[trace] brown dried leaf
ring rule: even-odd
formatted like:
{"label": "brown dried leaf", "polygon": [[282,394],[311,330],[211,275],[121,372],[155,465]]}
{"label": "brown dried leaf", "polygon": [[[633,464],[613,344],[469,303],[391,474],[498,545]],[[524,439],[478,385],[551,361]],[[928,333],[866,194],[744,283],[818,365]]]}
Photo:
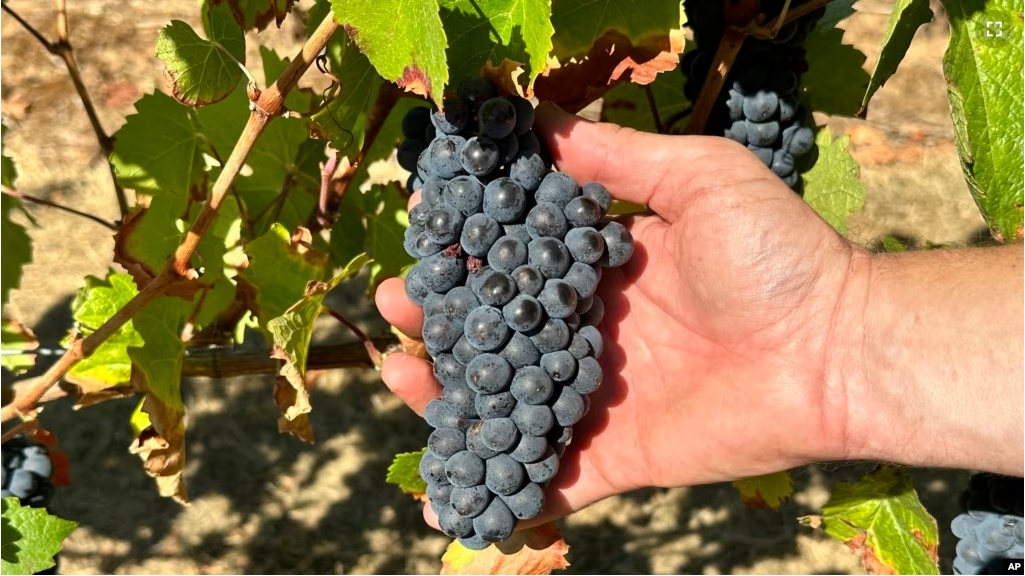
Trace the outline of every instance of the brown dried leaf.
{"label": "brown dried leaf", "polygon": [[534,94],[541,100],[553,101],[565,110],[575,113],[602,96],[621,82],[629,80],[642,84],[651,83],[657,73],[674,69],[684,45],[683,31],[675,30],[669,37],[663,36],[641,40],[636,46],[623,32],[611,29],[595,41],[585,58],[576,62],[552,62],[547,70],[536,79]]}
{"label": "brown dried leaf", "polygon": [[470,550],[464,547],[456,540],[451,543],[442,558],[442,574],[512,574],[531,575],[550,574],[553,570],[566,568],[570,564],[564,559],[569,548],[553,522],[536,527],[516,532],[510,539],[479,551]]}
{"label": "brown dried leaf", "polygon": [[[282,433],[289,433],[310,444],[315,443],[315,437],[309,419],[309,413],[312,408],[309,401],[309,395],[300,377],[298,387],[286,376],[276,377],[273,395],[275,403],[281,412],[278,421],[278,430]],[[275,356],[272,352],[272,357],[280,358],[280,356]],[[279,349],[275,347],[275,353]],[[290,365],[286,361],[286,366]]]}
{"label": "brown dried leaf", "polygon": [[522,63],[505,58],[498,66],[494,66],[489,59],[481,71],[482,76],[491,80],[497,87],[500,95],[518,95],[524,97],[529,98],[532,92],[528,86],[527,93],[518,82],[518,78],[524,71]]}
{"label": "brown dried leaf", "polygon": [[[151,425],[143,430],[128,449],[130,453],[137,454],[142,458],[147,474],[155,478],[160,496],[171,497],[182,504],[188,504],[189,500],[183,476],[185,460],[184,428],[184,413],[165,404],[152,394],[148,392],[142,410],[148,414]],[[144,380],[141,372],[133,367],[133,380]]]}

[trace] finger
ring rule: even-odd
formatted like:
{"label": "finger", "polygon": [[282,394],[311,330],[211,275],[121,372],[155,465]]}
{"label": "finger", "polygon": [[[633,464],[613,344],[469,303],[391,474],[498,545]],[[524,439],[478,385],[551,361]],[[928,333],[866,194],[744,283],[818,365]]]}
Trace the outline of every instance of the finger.
{"label": "finger", "polygon": [[567,172],[582,183],[595,181],[603,184],[619,199],[649,206],[663,218],[673,222],[694,195],[773,176],[771,172],[744,147],[726,138],[699,136],[670,136],[646,133],[608,123],[595,123],[570,114],[547,102],[536,109],[536,122],[560,170]]}
{"label": "finger", "polygon": [[415,206],[421,202],[422,196],[422,189],[417,189],[409,198],[407,202],[407,211],[410,210]]}
{"label": "finger", "polygon": [[423,322],[423,310],[410,300],[405,291],[404,280],[400,278],[394,277],[383,281],[375,293],[375,302],[383,318],[411,338],[420,339],[422,334]]}
{"label": "finger", "polygon": [[431,364],[419,357],[399,352],[387,354],[382,366],[382,379],[390,390],[418,414],[422,416],[427,405],[430,401],[440,397],[442,392],[442,388],[435,378]]}

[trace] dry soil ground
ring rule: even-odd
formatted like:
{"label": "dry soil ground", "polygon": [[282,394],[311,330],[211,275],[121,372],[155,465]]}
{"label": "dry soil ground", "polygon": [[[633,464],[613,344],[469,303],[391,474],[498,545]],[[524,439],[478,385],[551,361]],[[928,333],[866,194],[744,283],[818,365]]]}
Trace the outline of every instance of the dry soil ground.
{"label": "dry soil ground", "polygon": [[[159,497],[127,447],[132,439],[127,423],[134,401],[112,402],[72,414],[68,402],[48,406],[43,422],[58,435],[72,460],[72,485],[56,494],[54,511],[82,524],[67,542],[60,569],[67,573],[437,573],[447,539],[423,525],[419,505],[382,482],[392,453],[421,448],[429,429],[387,392],[372,369],[322,373],[313,396],[313,423],[320,442],[312,448],[277,432],[268,378],[237,378],[226,382],[190,381],[184,387],[189,412],[187,477],[194,503],[186,508]],[[794,472],[797,496],[779,512],[745,511],[731,485],[714,485],[672,490],[645,490],[604,501],[561,523],[570,546],[570,573],[860,573],[858,559],[824,536],[796,524],[794,517],[820,509],[833,482],[857,478],[870,464],[812,466]],[[831,120],[834,129],[850,134],[867,192],[866,208],[849,220],[854,239],[867,243],[891,232],[919,241],[962,242],[977,240],[982,223],[962,180],[955,155],[940,62],[948,38],[943,19],[920,30],[899,72],[877,95],[868,121]],[[62,66],[5,14],[2,20],[2,113],[9,130],[5,146],[19,166],[19,189],[114,219],[117,211],[109,180],[83,112]],[[152,56],[157,31],[172,18],[197,23],[196,3],[97,0],[70,2],[71,40],[105,128],[112,133],[124,122],[138,96],[163,86],[160,63]],[[35,328],[44,345],[54,345],[70,326],[68,303],[84,274],[104,275],[111,261],[112,240],[109,231],[90,222],[43,208],[33,208],[41,226],[32,230],[36,254],[11,302],[10,313]],[[921,469],[912,472],[923,501],[940,522],[944,559],[953,554],[948,526],[968,474]],[[886,21],[889,2],[861,2],[860,12],[846,23],[847,39],[867,53],[871,68]],[[336,304],[372,334],[387,328],[358,288],[331,294]],[[53,29],[52,4],[10,0],[10,5],[46,34]],[[295,25],[263,33],[280,47],[296,46]],[[350,336],[327,323],[319,338],[339,342]]]}

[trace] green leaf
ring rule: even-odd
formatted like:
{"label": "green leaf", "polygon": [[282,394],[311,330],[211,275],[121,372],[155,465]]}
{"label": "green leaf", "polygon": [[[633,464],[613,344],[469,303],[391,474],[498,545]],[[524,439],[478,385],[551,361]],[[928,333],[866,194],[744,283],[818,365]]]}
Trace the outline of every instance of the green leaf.
{"label": "green leaf", "polygon": [[[262,45],[259,48],[265,76],[265,86],[270,86],[282,75],[289,65],[290,59],[278,55],[274,50]],[[309,89],[296,86],[287,94],[284,105],[287,110],[308,114],[312,110],[314,102],[314,93]]]}
{"label": "green leaf", "polygon": [[907,51],[914,35],[920,26],[931,21],[933,14],[928,0],[898,0],[892,11],[886,30],[884,34],[875,68],[871,76],[868,88],[864,95],[861,106],[863,110],[862,115],[873,95],[896,71]]}
{"label": "green leaf", "polygon": [[281,118],[269,124],[247,159],[247,164],[252,170],[251,174],[236,178],[235,187],[245,203],[247,215],[255,230],[255,235],[262,235],[275,221],[290,230],[306,224],[317,203],[320,186],[320,162],[324,160],[324,141],[310,140],[308,128],[304,120],[292,118]]}
{"label": "green leaf", "polygon": [[188,106],[201,106],[222,100],[230,94],[243,74],[242,67],[246,59],[244,34],[227,5],[221,4],[204,13],[204,26],[210,40],[203,40],[186,22],[174,20],[159,32],[156,48],[156,55],[165,65],[175,99]]}
{"label": "green leaf", "polygon": [[440,0],[441,15],[446,35],[450,40],[447,55],[451,77],[457,82],[468,77],[479,75],[483,66],[489,62],[497,66],[505,59],[523,63],[528,73],[528,81],[531,86],[536,77],[546,69],[548,55],[552,49],[552,37],[555,31],[551,23],[552,5],[551,0]]}
{"label": "green leaf", "polygon": [[552,8],[551,22],[554,26],[553,53],[561,63],[571,58],[582,58],[597,40],[610,30],[622,33],[636,45],[646,38],[668,38],[670,30],[681,28],[681,5],[679,1],[663,0],[584,0],[577,2],[555,1]]}
{"label": "green leaf", "polygon": [[245,84],[240,83],[228,97],[217,103],[193,110],[202,134],[206,136],[205,143],[212,148],[213,155],[223,163],[228,158],[240,136],[250,116],[249,101]]}
{"label": "green leaf", "polygon": [[[111,337],[104,342],[89,356],[76,363],[68,372],[66,379],[72,382],[86,387],[90,390],[97,390],[128,382],[131,374],[131,361],[127,348],[143,346],[144,342],[141,336],[136,332],[133,321],[128,321]],[[85,277],[85,286],[79,289],[72,304],[72,312],[80,336],[86,337],[102,325],[138,293],[130,275],[110,272],[105,280],[90,276]],[[70,343],[66,338],[64,344]]]}
{"label": "green leaf", "polygon": [[821,216],[841,234],[846,234],[846,220],[850,214],[864,208],[864,191],[858,178],[859,166],[851,156],[849,150],[849,136],[845,135],[833,140],[830,127],[825,127],[819,131],[815,138],[818,152],[817,159],[811,169],[803,174],[803,196],[805,201]]}
{"label": "green leaf", "polygon": [[821,517],[805,517],[801,519],[804,524],[823,528],[826,533],[846,544],[854,551],[863,549],[863,560],[871,573],[916,574],[937,574],[938,532],[936,522],[921,503],[911,481],[904,471],[888,466],[882,466],[854,483],[837,483]]}
{"label": "green leaf", "polygon": [[830,29],[843,20],[854,14],[855,10],[853,6],[856,0],[831,0],[826,4],[824,13],[817,23],[817,27],[822,28]]}
{"label": "green leaf", "polygon": [[185,208],[186,200],[184,196],[161,195],[154,197],[149,206],[141,209],[129,217],[115,236],[115,262],[131,272],[141,273],[152,279],[160,272],[184,236],[184,230],[180,220]]}
{"label": "green leaf", "polygon": [[401,453],[396,455],[387,471],[386,482],[398,486],[402,491],[412,494],[426,494],[427,484],[421,477],[419,471],[420,462],[427,451],[426,447],[417,452]]}
{"label": "green leaf", "polygon": [[[337,265],[347,262],[359,254],[365,251],[367,232],[361,209],[350,203],[347,196],[342,202],[338,212],[338,218],[333,225],[330,238],[329,251],[332,264]],[[353,191],[358,194],[358,190]]]}
{"label": "green leaf", "polygon": [[273,21],[279,28],[294,4],[295,0],[209,0],[210,7],[215,8],[224,3],[229,5],[237,20],[246,30],[255,29],[262,31]]}
{"label": "green leaf", "polygon": [[6,125],[0,125],[0,182],[5,187],[11,189],[15,189],[15,182],[18,175],[17,170],[12,158],[1,152],[6,147],[2,145],[6,140],[6,135],[7,129]]}
{"label": "green leaf", "polygon": [[126,122],[114,136],[115,140],[111,161],[120,185],[148,194],[175,194],[183,196],[203,178],[202,137],[195,111],[179,104],[169,96],[157,92],[142,97],[135,105],[137,112],[127,118]]}
{"label": "green leaf", "polygon": [[303,298],[308,282],[321,280],[326,268],[326,255],[304,248],[299,242],[293,241],[287,229],[279,224],[273,224],[267,233],[248,244],[244,249],[250,260],[249,266],[238,275],[256,290],[254,313],[258,318],[262,329],[267,331],[269,321],[284,314],[291,306]]}
{"label": "green leaf", "polygon": [[3,574],[34,574],[55,566],[54,557],[62,550],[64,539],[78,527],[77,523],[51,515],[44,508],[22,507],[16,497],[6,497],[2,501],[2,545],[0,545]]}
{"label": "green leaf", "polygon": [[[658,74],[653,82],[644,87],[631,82],[621,83],[605,95],[602,110],[602,119],[615,124],[653,133],[657,131],[645,90],[650,89],[652,93],[659,118],[664,130],[670,130],[674,126],[667,126],[668,122],[691,105],[683,92],[683,83],[676,74]],[[677,133],[687,123],[679,121],[674,123]]]}
{"label": "green leaf", "polygon": [[[411,108],[424,106],[425,102],[419,98],[405,97],[399,99],[391,109],[388,116],[380,128],[377,135],[364,154],[363,162],[354,175],[349,187],[353,191],[367,189],[365,184],[369,174],[368,170],[371,165],[382,160],[387,161],[404,138],[401,129],[402,120]],[[345,197],[363,209],[363,202],[355,199],[355,195]],[[402,174],[409,174],[403,170]],[[405,179],[400,183],[405,184]]]}
{"label": "green leaf", "polygon": [[2,305],[5,306],[8,302],[10,291],[19,288],[24,266],[32,261],[32,241],[24,226],[13,221],[11,217],[15,209],[21,209],[20,201],[4,193],[0,202],[0,238],[3,248],[3,257],[0,261],[0,289],[2,289]]}
{"label": "green leaf", "polygon": [[366,197],[369,244],[369,253],[373,260],[370,270],[369,288],[372,292],[380,282],[390,277],[398,276],[402,268],[415,261],[403,249],[404,232],[408,225],[408,217],[406,209],[407,201],[394,185],[375,185]]}
{"label": "green leaf", "polygon": [[843,30],[835,28],[819,28],[813,30],[808,36],[805,42],[805,51],[809,69],[801,78],[803,96],[812,110],[832,115],[855,116],[861,108],[862,98],[868,89],[869,75],[862,67],[866,59],[865,55],[855,47],[842,43]]}
{"label": "green leaf", "polygon": [[1022,150],[1023,146],[1023,38],[1022,8],[1020,0],[960,0],[945,0],[942,4],[946,7],[951,26],[951,38],[943,63],[962,171],[978,206],[996,238],[1002,240],[1018,239],[1023,235],[1023,191],[1025,184]]}
{"label": "green leaf", "polygon": [[342,36],[339,40],[345,42],[343,50],[338,58],[331,58],[331,70],[341,83],[341,91],[311,118],[316,130],[320,132],[321,137],[329,141],[332,146],[354,162],[364,143],[367,121],[379,93],[383,80],[365,55],[361,53],[354,42],[346,41]]}
{"label": "green leaf", "polygon": [[274,395],[275,402],[281,411],[278,431],[290,433],[309,443],[313,443],[314,435],[308,415],[312,408],[306,386],[306,369],[309,347],[316,321],[322,310],[322,302],[325,296],[341,282],[355,274],[367,263],[368,259],[365,254],[356,257],[337,275],[327,282],[314,281],[307,285],[302,299],[289,308],[282,316],[275,317],[268,322],[267,329],[271,336],[272,348],[271,357],[285,361],[280,370],[281,377],[276,381]]}
{"label": "green leaf", "polygon": [[445,86],[449,79],[445,53],[446,39],[439,13],[438,0],[332,0],[332,8],[336,21],[344,25],[350,37],[378,71],[381,76],[407,90],[432,99],[440,106]]}
{"label": "green leaf", "polygon": [[145,343],[142,347],[129,347],[128,354],[137,369],[141,370],[146,378],[149,391],[165,404],[180,412],[185,410],[180,395],[181,374],[185,345],[181,338],[181,332],[189,313],[194,307],[193,303],[174,297],[160,297],[137,313],[133,319],[134,327]]}
{"label": "green leaf", "polygon": [[[33,332],[16,321],[3,319],[0,328],[2,335],[0,339],[0,347],[5,351],[31,351],[37,349],[39,344]],[[36,355],[32,353],[22,354],[14,354],[0,355],[0,365],[9,370],[16,375],[23,373],[32,368],[35,364]]]}

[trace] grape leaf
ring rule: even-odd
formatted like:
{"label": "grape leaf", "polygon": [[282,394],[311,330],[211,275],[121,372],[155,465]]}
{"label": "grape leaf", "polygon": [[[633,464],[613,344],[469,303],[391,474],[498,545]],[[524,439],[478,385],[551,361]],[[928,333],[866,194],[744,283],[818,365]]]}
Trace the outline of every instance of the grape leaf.
{"label": "grape leaf", "polygon": [[279,28],[294,4],[296,0],[209,0],[208,10],[215,8],[224,2],[229,6],[235,18],[246,30],[255,29],[262,31],[273,21]]}
{"label": "grape leaf", "polygon": [[915,33],[920,26],[932,20],[933,13],[929,6],[928,0],[898,0],[893,9],[881,45],[878,58],[867,89],[863,97],[859,115],[865,117],[870,100],[877,90],[894,74],[907,51]]}
{"label": "grape leaf", "polygon": [[818,157],[811,169],[802,174],[804,200],[822,217],[841,234],[847,234],[846,220],[850,214],[864,208],[864,190],[858,177],[859,166],[849,153],[849,136],[845,135],[833,141],[831,129],[826,127],[819,131],[815,138],[818,152]]}
{"label": "grape leaf", "polygon": [[439,12],[437,0],[332,0],[332,10],[336,21],[344,26],[350,38],[367,57],[381,76],[407,90],[432,99],[441,107],[444,88],[449,79],[445,50],[447,43]]}
{"label": "grape leaf", "polygon": [[19,288],[24,266],[32,261],[32,240],[26,231],[25,227],[13,221],[11,217],[15,209],[22,209],[20,201],[4,193],[0,199],[0,241],[3,247],[3,257],[0,261],[0,290],[2,290],[2,305],[6,305],[11,290]]}
{"label": "grape leaf", "polygon": [[146,392],[144,409],[152,424],[138,435],[143,441],[133,445],[133,451],[142,455],[147,473],[156,480],[160,494],[185,503],[188,499],[182,474],[185,462],[184,427],[184,407],[181,397],[181,375],[185,346],[181,338],[182,329],[194,304],[175,297],[160,297],[133,316],[133,323],[144,342],[143,347],[129,347],[128,354],[133,362],[133,378]]}
{"label": "grape leaf", "polygon": [[787,470],[776,473],[737,480],[732,483],[740,493],[746,507],[752,509],[770,508],[777,511],[781,503],[793,495],[793,482]]}
{"label": "grape leaf", "polygon": [[805,48],[808,70],[802,77],[800,91],[812,110],[832,115],[855,116],[861,108],[863,95],[868,91],[869,75],[862,67],[867,57],[858,49],[842,42],[844,32],[840,29],[819,27],[810,32],[805,42]]}
{"label": "grape leaf", "polygon": [[240,83],[230,95],[220,102],[193,110],[202,134],[205,138],[205,142],[212,150],[213,155],[221,164],[227,159],[239,138],[250,116],[249,102],[246,85]]}
{"label": "grape leaf", "polygon": [[661,0],[653,5],[639,0],[611,0],[604,2],[589,1],[582,4],[556,2],[553,6],[552,20],[556,30],[553,40],[553,56],[560,62],[537,80],[534,93],[540,100],[551,100],[568,111],[578,111],[627,78],[636,83],[649,85],[660,73],[676,68],[685,46],[683,24],[687,21],[681,4]]}
{"label": "grape leaf", "polygon": [[[366,225],[363,218],[362,209],[353,205],[346,194],[337,213],[338,217],[332,227],[329,248],[329,254],[332,265],[338,265],[349,260],[359,254],[365,251],[366,243]],[[353,194],[359,194],[358,190]]]}
{"label": "grape leaf", "polygon": [[364,145],[368,117],[378,97],[383,80],[365,55],[359,51],[355,42],[347,41],[342,37],[340,41],[344,42],[344,47],[340,53],[328,52],[329,56],[338,55],[330,58],[332,74],[338,78],[341,84],[341,91],[311,118],[314,127],[321,137],[329,141],[333,148],[340,151],[353,162]]}
{"label": "grape leaf", "polygon": [[165,265],[168,257],[172,255],[184,235],[184,230],[180,223],[180,219],[185,209],[185,196],[161,195],[153,198],[149,206],[137,208],[126,217],[122,226],[115,235],[114,261],[130,273],[137,285],[144,285],[155,277]]}
{"label": "grape leaf", "polygon": [[368,194],[366,200],[368,222],[369,254],[373,259],[370,270],[369,289],[372,293],[382,280],[398,275],[403,267],[414,262],[413,258],[408,255],[403,248],[404,232],[408,225],[408,217],[406,209],[407,201],[394,185],[375,185]]}
{"label": "grape leaf", "polygon": [[144,96],[135,103],[136,113],[128,116],[125,123],[114,135],[114,148],[110,159],[120,185],[148,194],[174,194],[184,196],[204,175],[202,153],[203,139],[195,111],[179,104],[172,97],[156,92]]}
{"label": "grape leaf", "polygon": [[397,486],[404,492],[419,497],[426,494],[427,484],[420,475],[419,466],[423,456],[427,451],[426,447],[419,451],[397,454],[387,471],[386,482]]}
{"label": "grape leaf", "polygon": [[[285,361],[279,372],[293,390],[290,394],[287,390],[275,391],[275,398],[282,413],[279,419],[279,431],[292,433],[308,442],[313,443],[313,433],[308,420],[308,414],[311,410],[306,384],[306,361],[316,318],[321,314],[323,298],[341,282],[357,273],[368,261],[367,255],[359,255],[353,259],[336,275],[327,282],[312,280],[307,284],[301,299],[281,315],[268,320],[266,327],[271,336],[272,349],[271,357]],[[278,388],[285,386],[279,383]]]}
{"label": "grape leaf", "polygon": [[547,58],[552,49],[552,37],[555,32],[551,22],[552,5],[551,0],[440,0],[441,16],[446,35],[450,39],[447,54],[451,77],[456,81],[480,74],[481,68],[489,62],[497,64],[506,59],[524,63],[528,74],[528,85],[532,85],[536,77],[547,69]]}
{"label": "grape leaf", "polygon": [[2,153],[4,148],[3,143],[5,142],[7,129],[6,125],[0,124],[0,182],[5,187],[11,189],[15,189],[15,182],[18,175],[17,170],[12,158]]}
{"label": "grape leaf", "polygon": [[[659,74],[653,82],[645,87],[632,83],[621,83],[606,94],[602,108],[602,120],[648,132],[657,133],[651,109],[645,91],[650,90],[654,100],[657,113],[664,130],[669,132],[672,127],[667,124],[675,117],[679,121],[679,114],[691,105],[683,92],[683,83],[677,75]],[[679,122],[674,122],[678,126],[684,126]]]}
{"label": "grape leaf", "polygon": [[249,259],[249,266],[237,276],[239,281],[246,283],[255,294],[250,307],[269,340],[273,340],[268,328],[268,321],[282,315],[296,302],[303,298],[308,282],[319,280],[325,275],[326,255],[318,251],[308,249],[302,245],[310,242],[309,230],[301,229],[293,236],[282,225],[274,223],[267,233],[247,244],[245,251]]}
{"label": "grape leaf", "polygon": [[515,532],[511,538],[478,551],[467,549],[456,540],[451,543],[442,557],[442,567],[441,574],[512,574],[531,575],[550,574],[553,570],[567,568],[570,564],[564,557],[570,549],[554,523],[547,523],[536,527]]}
{"label": "grape leaf", "polygon": [[943,1],[951,24],[951,38],[943,63],[961,167],[970,190],[995,238],[1009,241],[1023,236],[1023,171],[1023,108],[1023,28],[1021,0],[964,0],[957,2]]}
{"label": "grape leaf", "polygon": [[[82,387],[85,392],[95,391],[129,382],[131,375],[131,360],[128,354],[128,346],[141,346],[145,343],[130,320],[88,356],[71,367],[64,379]],[[72,305],[72,313],[79,335],[85,338],[102,325],[138,293],[130,275],[110,272],[105,279],[87,276],[83,287],[78,290]],[[70,346],[70,337],[63,340],[63,345]]]}
{"label": "grape leaf", "polygon": [[246,61],[244,32],[235,20],[231,10],[226,4],[221,4],[203,13],[205,31],[210,39],[204,41],[186,22],[174,20],[159,32],[155,55],[165,64],[165,73],[170,83],[174,98],[183,104],[196,107],[220,101],[230,94],[244,73],[241,67]]}
{"label": "grape leaf", "polygon": [[62,549],[64,540],[79,524],[49,514],[45,508],[22,507],[16,497],[2,498],[2,545],[0,545],[3,575],[18,574],[28,575],[38,573],[55,566],[54,558]]}
{"label": "grape leaf", "polygon": [[803,524],[816,528],[821,528],[832,537],[848,545],[852,551],[861,551],[863,563],[869,573],[912,574],[938,574],[937,555],[939,542],[936,522],[921,503],[911,481],[904,471],[890,466],[881,466],[855,483],[837,482],[829,501],[824,507],[821,516],[807,516],[799,519]]}
{"label": "grape leaf", "polygon": [[578,2],[554,2],[550,21],[556,30],[552,39],[554,56],[561,62],[583,57],[598,40],[609,31],[618,31],[635,44],[650,38],[667,38],[670,31],[681,28],[681,3],[677,1],[659,0],[654,2],[642,0],[585,0]]}
{"label": "grape leaf", "polygon": [[830,0],[825,6],[825,11],[823,15],[817,22],[817,27],[829,29],[835,27],[835,25],[853,15],[855,11],[853,6],[856,0]]}
{"label": "grape leaf", "polygon": [[324,142],[310,139],[306,121],[295,118],[281,118],[269,124],[247,159],[247,164],[252,170],[251,174],[238,176],[234,185],[244,201],[249,219],[256,235],[263,235],[275,221],[290,230],[306,224],[317,203],[320,186],[320,171],[319,164],[324,158]]}
{"label": "grape leaf", "polygon": [[[2,335],[0,346],[4,351],[31,351],[37,349],[39,345],[37,338],[31,330],[15,320],[3,319],[0,328]],[[36,355],[31,353],[23,354],[13,353],[0,356],[0,365],[9,370],[16,375],[26,372],[35,365]]]}
{"label": "grape leaf", "polygon": [[[290,59],[279,55],[274,50],[262,45],[259,48],[263,66],[266,86],[270,86],[282,75],[289,65]],[[295,86],[287,95],[284,104],[287,110],[300,112],[304,115],[309,114],[313,109],[315,98],[313,91],[308,88]]]}
{"label": "grape leaf", "polygon": [[[363,161],[354,175],[348,189],[367,190],[366,181],[369,176],[369,168],[377,162],[389,160],[398,144],[404,139],[401,129],[402,120],[411,108],[424,106],[424,101],[418,98],[410,97],[399,98],[391,108],[388,115],[380,127],[376,136],[364,152]],[[349,199],[362,208],[363,202],[354,200],[350,195]],[[401,170],[403,174],[408,174],[405,170]],[[405,185],[404,179],[400,184]]]}

